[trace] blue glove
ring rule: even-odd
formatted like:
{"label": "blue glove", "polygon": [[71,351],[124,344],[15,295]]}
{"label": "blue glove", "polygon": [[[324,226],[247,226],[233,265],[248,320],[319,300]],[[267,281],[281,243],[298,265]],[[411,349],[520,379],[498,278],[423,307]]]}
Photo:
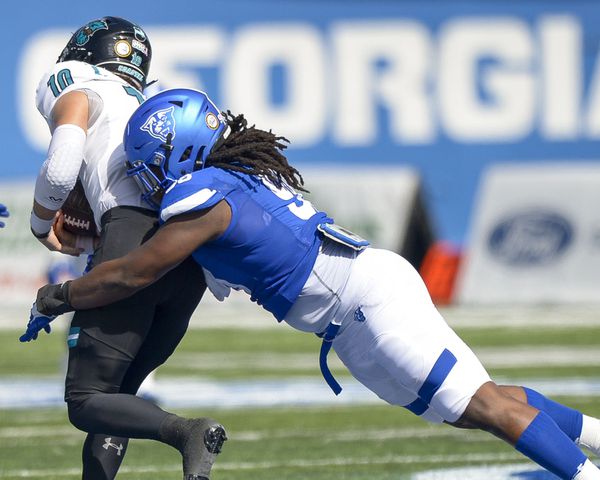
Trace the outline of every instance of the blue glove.
{"label": "blue glove", "polygon": [[[9,217],[9,212],[6,206],[2,204],[0,204],[0,217]],[[4,227],[5,225],[5,223],[0,221],[0,228]]]}
{"label": "blue glove", "polygon": [[58,316],[46,316],[38,312],[35,301],[30,311],[30,318],[25,333],[19,337],[20,342],[28,342],[32,340],[36,340],[39,332],[43,329],[47,333],[51,332],[50,322],[51,322]]}

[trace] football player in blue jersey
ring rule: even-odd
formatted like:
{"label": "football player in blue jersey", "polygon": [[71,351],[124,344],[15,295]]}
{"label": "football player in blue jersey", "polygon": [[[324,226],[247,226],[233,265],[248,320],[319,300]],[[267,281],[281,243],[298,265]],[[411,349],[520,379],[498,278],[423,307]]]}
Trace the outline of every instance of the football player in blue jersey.
{"label": "football player in blue jersey", "polygon": [[[0,205],[0,217],[5,217],[3,218],[9,217],[9,213],[8,209],[5,205],[1,204]],[[0,222],[0,228],[3,228],[5,225],[5,223],[1,221]]]}
{"label": "football player in blue jersey", "polygon": [[550,400],[532,389],[496,385],[471,350],[446,323],[433,304],[421,278],[408,262],[393,252],[371,248],[365,240],[337,226],[324,212],[319,212],[297,192],[304,190],[302,177],[283,154],[287,139],[247,125],[243,115],[222,114],[202,92],[184,89],[166,90],[142,104],[128,122],[124,142],[131,175],[140,183],[145,201],[160,206],[161,229],[148,241],[122,258],[104,262],[80,279],[40,288],[36,303],[39,313],[27,327],[35,332],[65,311],[93,308],[123,299],[156,281],[190,255],[205,269],[208,287],[222,301],[232,288],[249,292],[251,299],[273,314],[277,320],[322,337],[320,364],[324,377],[336,394],[342,389],[327,369],[326,356],[331,346],[354,377],[390,404],[402,406],[427,420],[489,431],[562,479],[600,479],[600,470],[585,456],[578,444],[600,453],[600,421]]}

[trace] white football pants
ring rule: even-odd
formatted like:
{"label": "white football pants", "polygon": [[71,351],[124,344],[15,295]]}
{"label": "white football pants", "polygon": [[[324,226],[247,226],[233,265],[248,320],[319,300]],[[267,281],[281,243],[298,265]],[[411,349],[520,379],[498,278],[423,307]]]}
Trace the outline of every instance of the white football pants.
{"label": "white football pants", "polygon": [[322,332],[333,319],[343,325],[333,342],[333,349],[354,377],[388,403],[403,406],[431,422],[454,422],[460,418],[472,397],[481,385],[491,380],[489,375],[471,350],[446,323],[435,307],[419,274],[404,258],[390,251],[368,248],[359,254],[331,242],[325,242],[300,296],[286,317],[286,322],[301,331]]}

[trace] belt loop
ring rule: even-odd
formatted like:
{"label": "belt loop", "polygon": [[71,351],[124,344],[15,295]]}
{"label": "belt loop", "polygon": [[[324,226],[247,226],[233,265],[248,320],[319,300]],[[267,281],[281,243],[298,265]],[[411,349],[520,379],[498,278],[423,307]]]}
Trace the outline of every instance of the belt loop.
{"label": "belt loop", "polygon": [[321,346],[319,359],[319,363],[322,375],[327,383],[337,396],[342,390],[342,388],[333,376],[327,364],[327,356],[332,346],[332,343],[338,333],[341,324],[335,323],[332,321],[327,328],[322,336],[323,340]]}

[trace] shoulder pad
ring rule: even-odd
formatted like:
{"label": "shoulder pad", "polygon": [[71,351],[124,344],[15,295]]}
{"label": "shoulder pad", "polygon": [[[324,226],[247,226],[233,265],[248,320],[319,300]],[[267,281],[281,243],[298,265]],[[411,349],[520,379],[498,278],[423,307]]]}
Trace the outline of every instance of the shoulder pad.
{"label": "shoulder pad", "polygon": [[161,204],[160,218],[161,222],[165,222],[170,218],[187,212],[203,210],[214,205],[224,198],[224,195],[217,186],[212,174],[211,169],[206,169],[182,176],[167,192],[164,197]]}
{"label": "shoulder pad", "polygon": [[38,109],[44,118],[48,119],[53,108],[57,100],[65,93],[85,87],[89,88],[89,82],[95,80],[110,80],[115,76],[104,69],[83,62],[75,61],[68,61],[55,64],[41,79],[36,90],[36,104]]}

